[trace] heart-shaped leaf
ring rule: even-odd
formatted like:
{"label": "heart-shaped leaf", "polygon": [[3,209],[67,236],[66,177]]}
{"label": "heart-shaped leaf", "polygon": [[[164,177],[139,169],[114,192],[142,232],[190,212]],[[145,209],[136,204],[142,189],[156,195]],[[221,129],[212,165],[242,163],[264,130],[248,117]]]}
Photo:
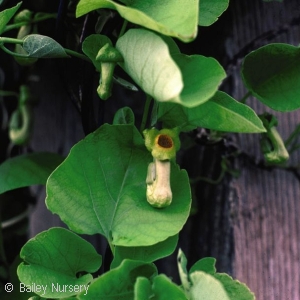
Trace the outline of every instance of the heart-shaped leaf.
{"label": "heart-shaped leaf", "polygon": [[23,40],[23,44],[22,46],[24,50],[28,53],[28,57],[37,58],[67,58],[69,57],[62,46],[57,42],[51,38],[50,37],[37,34],[33,34],[26,36]]}
{"label": "heart-shaped leaf", "polygon": [[209,26],[218,20],[218,17],[227,9],[229,4],[229,0],[213,0],[215,1],[207,0],[200,0],[199,7],[199,25],[202,26]]}
{"label": "heart-shaped leaf", "polygon": [[222,82],[222,80],[226,78],[226,74],[224,70],[220,64],[214,58],[197,55],[188,56],[183,54],[171,55],[179,67],[181,71],[184,83],[184,87],[181,93],[173,99],[171,99],[172,102],[176,102],[184,106],[189,107],[194,107],[205,102],[211,98],[216,92],[218,88]]}
{"label": "heart-shaped leaf", "polygon": [[226,93],[218,91],[211,99],[203,104],[192,108],[183,107],[183,106],[171,103],[159,103],[158,110],[158,120],[163,122],[164,126],[168,128],[180,127],[182,131],[188,131],[197,127],[201,127],[220,131],[235,132],[253,133],[266,131],[260,119],[251,108],[238,102],[228,95]]}
{"label": "heart-shaped leaf", "polygon": [[148,264],[144,262],[133,260],[124,260],[120,266],[116,268],[109,271],[103,275],[94,280],[90,286],[86,296],[83,291],[80,295],[76,296],[80,300],[91,299],[120,299],[129,300],[133,299],[134,291],[134,285],[137,278],[140,277],[150,278],[157,275],[157,270],[154,264]]}
{"label": "heart-shaped leaf", "polygon": [[139,0],[125,1],[127,6],[122,5],[110,0],[82,0],[77,4],[76,16],[78,17],[91,11],[101,8],[116,9],[122,17],[130,22],[134,23],[166,35],[176,37],[185,42],[193,40],[197,34],[198,10],[199,0],[187,0],[183,1],[173,0],[166,1],[154,0]]}
{"label": "heart-shaped leaf", "polygon": [[291,111],[300,108],[300,74],[299,70],[300,64],[300,48],[286,44],[269,44],[269,45],[262,47],[257,50],[252,52],[245,57],[242,67],[242,76],[245,84],[254,96],[266,105],[275,110],[282,111]]}
{"label": "heart-shaped leaf", "polygon": [[213,96],[226,75],[223,69],[215,59],[198,55],[188,56],[179,53],[178,49],[170,38],[162,38],[152,32],[142,29],[132,29],[123,35],[118,41],[116,46],[124,58],[123,68],[144,91],[158,101],[163,102],[172,101],[188,107],[192,107],[203,103]]}
{"label": "heart-shaped leaf", "polygon": [[89,284],[93,278],[91,274],[87,274],[79,276],[80,272],[94,272],[98,270],[101,265],[101,257],[95,250],[91,244],[75,234],[63,228],[52,228],[39,234],[24,245],[20,253],[20,257],[26,262],[20,264],[17,271],[20,280],[23,284],[22,289],[29,289],[37,294],[46,298],[63,298],[78,294],[79,290],[87,292]]}
{"label": "heart-shaped leaf", "polygon": [[170,55],[168,46],[162,38],[150,31],[142,29],[131,29],[122,36],[117,42],[116,47],[120,52],[124,59],[124,64],[122,64],[125,70],[140,87],[148,94],[152,96],[159,101],[167,101],[179,95],[183,87],[183,83],[180,70]]}
{"label": "heart-shaped leaf", "polygon": [[114,254],[114,258],[112,263],[111,268],[118,266],[125,259],[131,259],[140,260],[146,262],[152,262],[158,259],[171,255],[174,251],[177,245],[178,239],[178,235],[170,237],[164,241],[158,243],[150,246],[130,247],[115,246]]}
{"label": "heart-shaped leaf", "polygon": [[109,125],[105,124],[73,147],[68,157],[50,176],[47,183],[47,195],[46,204],[53,213],[57,213],[64,222],[73,230],[79,233],[93,234],[98,233],[103,234],[110,243],[121,246],[146,246],[158,243],[178,233],[185,223],[189,213],[191,203],[189,182],[186,172],[181,170],[173,163],[171,171],[171,186],[173,194],[172,204],[167,208],[158,210],[149,205],[146,199],[146,177],[148,165],[152,159],[151,155],[146,149],[141,135],[133,125]]}
{"label": "heart-shaped leaf", "polygon": [[13,158],[8,159],[0,165],[0,194],[13,189],[24,187],[32,185],[42,184],[46,184],[47,179],[53,170],[62,162],[64,158],[57,154],[53,153],[33,153],[21,155]]}
{"label": "heart-shaped leaf", "polygon": [[15,14],[20,7],[22,3],[23,2],[19,2],[18,4],[13,7],[4,10],[0,12],[0,34],[2,34],[5,29],[5,27],[7,24]]}

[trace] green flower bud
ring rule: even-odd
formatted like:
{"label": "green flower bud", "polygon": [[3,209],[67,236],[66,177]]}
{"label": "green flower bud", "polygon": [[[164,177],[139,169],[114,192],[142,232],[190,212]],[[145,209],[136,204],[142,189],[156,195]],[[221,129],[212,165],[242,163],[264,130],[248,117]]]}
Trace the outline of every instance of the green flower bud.
{"label": "green flower bud", "polygon": [[284,143],[281,137],[276,128],[277,124],[278,124],[277,119],[273,116],[267,113],[259,116],[263,123],[263,124],[267,131],[266,133],[262,134],[262,138],[260,144],[261,144],[261,148],[264,154],[264,157],[267,163],[272,164],[280,164],[286,162],[289,158],[289,154],[285,147]]}
{"label": "green flower bud", "polygon": [[97,92],[99,96],[102,100],[106,100],[111,96],[111,92],[113,83],[113,76],[115,67],[118,62],[122,62],[123,60],[122,56],[118,50],[108,43],[102,47],[99,51],[96,57],[96,60],[101,62],[101,76],[100,83],[98,87]]}

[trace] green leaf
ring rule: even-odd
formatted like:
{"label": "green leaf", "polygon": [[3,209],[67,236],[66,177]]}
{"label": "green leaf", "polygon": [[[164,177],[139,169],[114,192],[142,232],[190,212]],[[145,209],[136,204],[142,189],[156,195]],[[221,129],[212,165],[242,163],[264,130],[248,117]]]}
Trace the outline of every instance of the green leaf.
{"label": "green leaf", "polygon": [[216,261],[213,257],[207,257],[202,259],[201,259],[193,265],[189,271],[190,275],[195,272],[202,271],[206,273],[211,275],[221,283],[226,292],[226,293],[230,300],[237,300],[235,299],[244,300],[254,300],[255,298],[254,294],[250,291],[248,287],[244,284],[224,273],[216,273],[215,265]]}
{"label": "green leaf", "polygon": [[121,124],[130,124],[134,125],[135,121],[135,117],[133,112],[130,107],[124,107],[120,109],[119,109],[116,113],[114,117],[113,122],[114,125]]}
{"label": "green leaf", "polygon": [[2,34],[7,24],[15,14],[20,7],[22,3],[23,2],[19,2],[18,4],[11,8],[7,9],[4,10],[0,12],[0,34]]}
{"label": "green leaf", "polygon": [[192,108],[185,107],[171,103],[159,103],[158,110],[158,120],[163,122],[164,126],[168,128],[180,127],[182,131],[188,131],[197,127],[201,127],[219,131],[234,132],[251,133],[264,132],[266,131],[260,119],[251,108],[238,102],[228,95],[226,93],[218,91],[211,99],[203,104]]}
{"label": "green leaf", "polygon": [[48,179],[46,204],[52,212],[58,214],[63,221],[74,231],[81,233],[92,234],[99,233],[104,235],[110,243],[120,246],[148,246],[163,241],[179,232],[188,218],[191,203],[189,182],[186,172],[179,169],[177,165],[172,164],[171,175],[171,186],[173,193],[173,202],[168,208],[158,210],[149,205],[146,199],[146,177],[148,165],[152,160],[151,154],[146,150],[142,137],[133,125],[110,125],[106,124],[74,146],[66,159],[52,174]]}
{"label": "green leaf", "polygon": [[[25,262],[20,264],[17,271],[20,281],[26,285],[26,288],[32,287],[32,291],[41,296],[48,298],[63,298],[78,294],[80,288],[86,294],[89,284],[93,278],[90,273],[80,276],[80,272],[94,272],[98,270],[101,265],[101,257],[95,250],[91,244],[75,234],[63,228],[52,228],[39,234],[25,244],[21,250],[20,255]],[[62,291],[63,285],[67,285],[66,290]],[[36,284],[42,287],[39,291],[36,287]]]}
{"label": "green leaf", "polygon": [[164,300],[172,299],[181,300],[188,300],[183,290],[178,286],[171,281],[168,277],[163,274],[154,277],[152,287],[150,282],[147,278],[141,277],[137,278],[134,289],[134,300],[149,300],[147,299]]}
{"label": "green leaf", "polygon": [[212,257],[206,257],[202,259],[201,259],[194,264],[190,269],[189,272],[190,274],[196,271],[202,271],[208,274],[214,275],[216,272],[215,263],[216,265],[216,259]]}
{"label": "green leaf", "polygon": [[195,38],[197,34],[198,14],[199,0],[184,0],[186,1],[171,0],[163,2],[159,0],[138,0],[126,1],[128,6],[121,5],[116,2],[109,0],[82,0],[77,4],[76,16],[79,17],[93,10],[104,8],[115,9],[125,19],[132,23],[137,24],[165,35],[175,37],[185,42],[189,42]]}
{"label": "green leaf", "polygon": [[212,276],[201,271],[196,271],[189,275],[191,280],[192,285],[189,291],[189,295],[191,300],[199,300],[203,299],[208,300],[235,300],[239,299],[240,300],[240,298],[229,298],[221,282],[216,279]]}
{"label": "green leaf", "polygon": [[156,276],[153,281],[153,286],[152,288],[154,293],[156,297],[153,299],[162,300],[174,299],[179,300],[187,300],[187,298],[183,290],[178,286],[171,281],[168,277],[163,274],[159,274],[161,275]]}
{"label": "green leaf", "polygon": [[219,87],[222,82],[222,80],[226,78],[226,74],[224,70],[217,60],[199,55],[195,55],[189,56],[182,54],[175,55],[171,55],[179,67],[181,71],[184,83],[184,87],[180,95],[174,97],[171,101],[176,102],[184,106],[189,107],[194,107],[203,103],[207,101],[215,94]]}
{"label": "green leaf", "polygon": [[178,239],[178,235],[170,237],[164,241],[158,243],[150,246],[130,247],[115,246],[114,258],[111,265],[111,268],[117,267],[125,259],[133,259],[142,261],[147,262],[152,262],[158,259],[171,255],[175,250],[177,245]]}
{"label": "green leaf", "polygon": [[242,76],[245,84],[252,94],[258,99],[266,105],[275,110],[286,112],[300,108],[300,84],[299,86],[300,76],[299,68],[300,62],[300,48],[286,44],[269,44],[269,45],[262,47],[257,50],[252,52],[245,57],[242,67]]}
{"label": "green leaf", "polygon": [[99,51],[103,46],[107,44],[112,45],[112,43],[110,39],[106,36],[98,34],[93,34],[91,35],[90,35],[83,41],[82,46],[82,51],[90,58],[94,65],[97,70],[100,71],[101,67],[101,61],[96,61],[96,57]]}
{"label": "green leaf", "polygon": [[67,58],[69,57],[62,46],[57,42],[51,38],[50,37],[37,34],[33,34],[26,36],[23,40],[23,44],[22,46],[24,50],[28,53],[28,57],[37,58]]}
{"label": "green leaf", "polygon": [[199,7],[199,19],[198,24],[201,26],[209,26],[217,21],[219,16],[227,9],[229,4],[229,0],[212,0],[214,1],[208,0],[200,0]]}
{"label": "green leaf", "polygon": [[237,300],[235,299],[244,300],[255,300],[255,296],[254,295],[245,284],[237,280],[235,280],[227,274],[223,273],[217,273],[213,276],[222,283],[225,290],[230,300]]}
{"label": "green leaf", "polygon": [[149,300],[149,299],[153,293],[152,290],[151,283],[147,278],[143,277],[138,277],[134,286],[134,300]]}
{"label": "green leaf", "polygon": [[86,296],[83,291],[80,295],[76,296],[80,300],[105,299],[113,299],[132,300],[134,296],[134,288],[135,282],[138,277],[145,277],[149,279],[157,274],[156,268],[154,264],[149,264],[139,261],[128,260],[124,260],[121,265],[117,268],[113,269],[109,271],[92,282]]}
{"label": "green leaf", "polygon": [[53,153],[33,153],[31,154],[26,154],[22,155],[12,158],[8,159],[0,165],[0,194],[13,189],[34,185],[41,184],[45,184],[49,176],[54,169],[62,162],[64,158],[57,154]]}
{"label": "green leaf", "polygon": [[123,68],[144,91],[155,99],[161,102],[176,102],[188,107],[193,107],[206,101],[214,95],[222,81],[226,76],[225,72],[218,62],[214,59],[198,55],[188,56],[179,53],[179,49],[170,38],[162,38],[152,32],[142,29],[132,29],[123,35],[118,41],[116,46],[124,58]]}
{"label": "green leaf", "polygon": [[120,52],[124,59],[124,64],[121,64],[125,70],[140,87],[148,94],[159,101],[167,101],[177,96],[181,91],[183,87],[183,84],[180,70],[170,55],[168,46],[161,37],[147,30],[141,29],[131,29],[124,34],[117,42],[116,47]]}

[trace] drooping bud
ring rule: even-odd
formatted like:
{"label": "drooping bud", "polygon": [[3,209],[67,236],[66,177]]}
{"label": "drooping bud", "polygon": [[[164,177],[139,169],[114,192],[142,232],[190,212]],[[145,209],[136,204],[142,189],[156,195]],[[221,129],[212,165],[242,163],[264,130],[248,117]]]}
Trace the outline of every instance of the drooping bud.
{"label": "drooping bud", "polygon": [[111,45],[107,43],[100,49],[96,57],[96,60],[101,62],[101,75],[100,82],[99,86],[97,90],[99,96],[102,100],[106,100],[111,96],[111,92],[113,83],[113,76],[115,67],[118,62],[122,62],[123,58],[119,51]]}
{"label": "drooping bud", "polygon": [[275,127],[279,124],[277,120],[273,115],[266,113],[259,116],[262,121],[265,128],[266,128],[267,132],[262,134],[261,144],[261,148],[264,154],[264,157],[267,163],[272,164],[279,164],[284,162],[289,159],[289,154],[280,135]]}

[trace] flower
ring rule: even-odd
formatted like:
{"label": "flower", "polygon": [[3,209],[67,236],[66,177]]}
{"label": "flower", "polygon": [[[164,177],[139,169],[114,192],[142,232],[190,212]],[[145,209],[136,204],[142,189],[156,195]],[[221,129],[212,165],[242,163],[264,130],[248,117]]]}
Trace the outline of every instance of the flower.
{"label": "flower", "polygon": [[176,158],[176,153],[180,147],[179,133],[177,128],[171,129],[166,129],[158,130],[153,128],[151,129],[147,129],[143,131],[145,139],[145,144],[146,148],[150,151],[153,157],[159,160],[168,160]]}

